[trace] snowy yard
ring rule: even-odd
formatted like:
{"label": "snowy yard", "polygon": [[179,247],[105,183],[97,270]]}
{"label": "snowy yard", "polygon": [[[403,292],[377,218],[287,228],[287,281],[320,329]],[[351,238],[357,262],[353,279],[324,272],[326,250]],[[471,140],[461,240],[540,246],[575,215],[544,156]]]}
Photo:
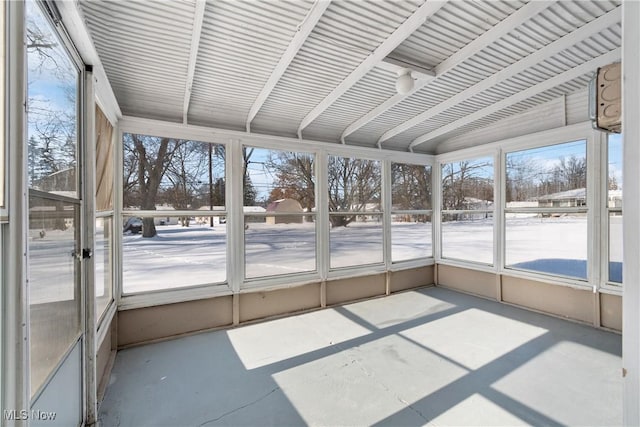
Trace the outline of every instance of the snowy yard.
{"label": "snowy yard", "polygon": [[[506,218],[506,231],[505,266],[586,279],[587,241],[587,217],[524,217]],[[493,264],[493,219],[446,222],[442,224],[442,253],[444,258],[473,261],[486,264]]]}
{"label": "snowy yard", "polygon": [[[190,286],[206,283],[216,283],[225,281],[226,255],[226,224],[210,229],[207,225],[195,225],[185,228],[174,226],[158,227],[158,236],[148,240],[138,235],[124,235],[123,270],[125,292],[130,293],[156,289]],[[247,279],[277,275],[308,272],[316,270],[316,236],[314,223],[269,225],[264,223],[248,223],[249,227],[245,232],[245,272]],[[331,268],[338,268],[379,263],[383,261],[383,234],[381,222],[352,223],[348,226],[335,228],[330,231]],[[431,255],[431,223],[394,223],[392,229],[393,240],[392,253],[395,260],[414,259]]]}
{"label": "snowy yard", "polygon": [[[207,226],[192,223],[187,229],[176,225],[158,226],[158,236],[144,239],[139,235],[124,234],[123,239],[123,276],[125,293],[226,282],[226,225]],[[587,238],[587,217],[565,217],[545,218],[506,218],[506,265],[511,267],[584,278],[586,274]],[[269,225],[265,223],[250,223],[245,233],[246,278],[253,278],[316,270],[316,240],[314,223]],[[30,235],[30,283],[32,303],[74,298],[72,258],[74,231],[69,229],[65,231],[51,231],[42,239],[35,230]],[[331,268],[380,263],[383,259],[383,232],[381,222],[368,222],[330,229]],[[492,219],[443,223],[443,254],[446,258],[492,263]],[[392,224],[392,256],[395,261],[431,256],[431,223],[398,222]],[[611,275],[613,280],[621,278],[622,244],[622,217],[614,215],[611,219]],[[98,281],[96,285],[97,297],[104,295],[104,275],[108,245],[99,229],[95,256]]]}
{"label": "snowy yard", "polygon": [[76,263],[72,255],[75,248],[75,233],[74,228],[70,227],[66,230],[48,230],[42,238],[39,229],[30,229],[29,234],[29,286],[30,304],[39,304],[53,301],[72,300],[77,293],[75,287]]}

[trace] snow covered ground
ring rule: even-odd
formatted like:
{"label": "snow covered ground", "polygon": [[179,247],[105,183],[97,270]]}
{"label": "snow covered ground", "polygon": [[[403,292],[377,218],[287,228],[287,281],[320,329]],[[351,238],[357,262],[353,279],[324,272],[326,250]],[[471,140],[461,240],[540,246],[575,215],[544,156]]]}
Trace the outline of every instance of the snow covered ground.
{"label": "snow covered ground", "polygon": [[[225,275],[226,255],[225,248],[226,224],[210,229],[206,225],[195,225],[185,228],[174,226],[158,227],[158,236],[148,240],[138,235],[124,235],[123,269],[125,293],[130,293],[158,289],[222,282],[226,279]],[[248,223],[248,228],[245,232],[245,273],[247,278],[255,278],[312,271],[316,269],[316,239],[314,223],[269,225],[264,223]],[[332,228],[330,232],[331,268],[338,268],[379,263],[383,261],[383,239],[382,224],[376,222],[350,223],[347,227]],[[392,228],[393,240],[392,253],[395,260],[414,259],[431,255],[431,223],[395,223]],[[160,271],[154,269],[158,263]]]}
{"label": "snow covered ground", "polygon": [[[172,225],[158,227],[158,236],[151,239],[129,234],[123,235],[123,276],[125,293],[130,293],[224,282],[226,278],[226,225],[222,224],[212,228],[194,223],[188,228]],[[506,262],[512,267],[579,277],[586,276],[587,228],[586,217],[566,217],[551,218],[508,218],[506,226]],[[280,224],[250,223],[245,233],[246,277],[254,278],[315,270],[316,256],[315,224]],[[73,249],[73,230],[50,232],[42,239],[34,232],[30,234],[30,271],[31,298],[33,303],[73,298],[73,263],[70,255]],[[382,223],[368,222],[330,229],[331,267],[337,268],[382,262]],[[448,258],[492,263],[492,219],[443,223],[443,255]],[[392,254],[394,261],[431,256],[431,223],[392,223]],[[622,217],[612,217],[611,272],[614,279],[621,277],[621,225]],[[104,295],[104,262],[96,262],[99,281],[96,285],[98,296]],[[108,247],[105,241],[99,238],[95,256],[96,260],[104,260]]]}
{"label": "snow covered ground", "polygon": [[203,224],[193,224],[188,227],[177,225],[157,226],[158,235],[152,238],[143,238],[140,234],[123,236],[123,288],[125,293],[180,287],[222,282],[226,281],[226,225],[211,228]]}
{"label": "snow covered ground", "polygon": [[[583,216],[566,216],[545,218],[516,216],[506,219],[506,233],[505,266],[510,267],[586,279],[587,241],[587,218]],[[450,221],[442,224],[443,258],[447,258],[493,264],[493,219],[468,221]]]}
{"label": "snow covered ground", "polygon": [[76,263],[72,254],[75,248],[75,233],[74,228],[70,227],[66,230],[49,230],[41,237],[39,229],[33,229],[29,231],[29,291],[31,304],[38,304],[53,301],[71,300],[75,297],[79,299],[79,295],[75,288]]}

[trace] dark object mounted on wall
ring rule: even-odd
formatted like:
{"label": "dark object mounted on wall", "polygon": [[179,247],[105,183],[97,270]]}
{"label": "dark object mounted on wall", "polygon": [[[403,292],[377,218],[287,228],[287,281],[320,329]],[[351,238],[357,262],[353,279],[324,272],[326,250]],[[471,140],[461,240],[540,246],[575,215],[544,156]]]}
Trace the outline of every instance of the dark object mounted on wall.
{"label": "dark object mounted on wall", "polygon": [[617,62],[597,69],[596,73],[589,85],[589,113],[593,128],[614,133],[620,133],[622,124],[621,73],[621,63]]}

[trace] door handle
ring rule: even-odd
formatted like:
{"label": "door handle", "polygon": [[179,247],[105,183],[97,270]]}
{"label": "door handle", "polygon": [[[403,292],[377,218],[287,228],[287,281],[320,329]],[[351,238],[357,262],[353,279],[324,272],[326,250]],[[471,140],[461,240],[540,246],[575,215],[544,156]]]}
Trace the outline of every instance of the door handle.
{"label": "door handle", "polygon": [[73,250],[70,255],[79,261],[81,261],[84,259],[88,259],[92,257],[92,253],[91,249],[87,248],[83,248],[80,252]]}

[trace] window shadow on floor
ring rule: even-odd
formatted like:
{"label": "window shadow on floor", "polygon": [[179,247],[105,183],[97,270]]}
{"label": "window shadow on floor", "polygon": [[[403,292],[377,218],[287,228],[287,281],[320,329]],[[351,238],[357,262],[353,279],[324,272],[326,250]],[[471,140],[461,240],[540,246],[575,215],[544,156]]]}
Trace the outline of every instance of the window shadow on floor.
{"label": "window shadow on floor", "polygon": [[[318,425],[415,425],[433,422],[437,424],[521,424],[548,425],[621,423],[621,404],[616,391],[622,384],[619,377],[620,341],[619,335],[439,288],[428,288],[223,331],[210,332],[120,351],[100,414],[103,426]],[[602,376],[609,383],[596,383]]]}

